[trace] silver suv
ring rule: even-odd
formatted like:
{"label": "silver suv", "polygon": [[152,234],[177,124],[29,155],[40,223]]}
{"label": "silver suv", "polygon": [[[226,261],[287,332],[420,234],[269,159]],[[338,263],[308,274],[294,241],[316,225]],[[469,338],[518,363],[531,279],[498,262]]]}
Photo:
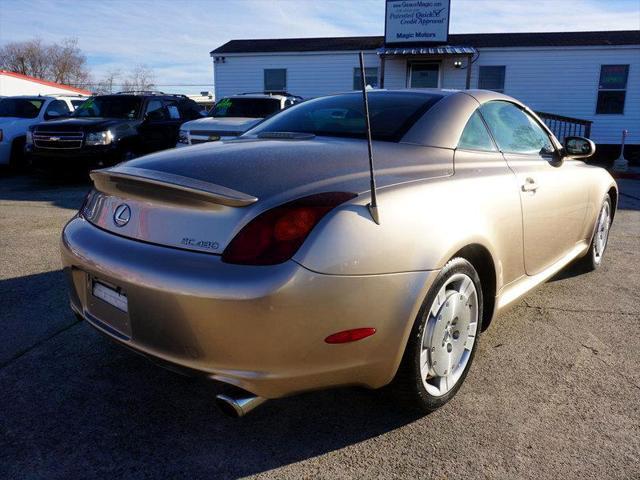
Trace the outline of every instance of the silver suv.
{"label": "silver suv", "polygon": [[220,100],[215,104],[206,117],[184,123],[181,127],[177,147],[179,147],[224,139],[234,138],[245,132],[265,118],[301,101],[303,98],[284,92],[266,92],[264,93],[246,93],[225,97]]}

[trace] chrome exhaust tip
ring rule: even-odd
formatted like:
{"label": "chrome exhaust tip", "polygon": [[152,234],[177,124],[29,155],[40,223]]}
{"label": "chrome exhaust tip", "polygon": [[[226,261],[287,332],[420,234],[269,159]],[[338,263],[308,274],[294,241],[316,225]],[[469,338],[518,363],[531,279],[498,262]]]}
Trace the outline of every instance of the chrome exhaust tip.
{"label": "chrome exhaust tip", "polygon": [[216,401],[217,405],[224,414],[230,417],[235,418],[242,417],[266,401],[265,398],[249,395],[243,396],[235,398],[224,394],[218,394],[216,397]]}

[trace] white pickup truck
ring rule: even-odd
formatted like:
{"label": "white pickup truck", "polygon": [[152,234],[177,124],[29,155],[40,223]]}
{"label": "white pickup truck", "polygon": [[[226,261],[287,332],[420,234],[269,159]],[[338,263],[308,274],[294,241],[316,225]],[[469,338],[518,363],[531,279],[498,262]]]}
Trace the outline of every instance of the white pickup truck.
{"label": "white pickup truck", "polygon": [[78,106],[85,101],[88,97],[80,95],[71,96],[67,95],[49,95],[45,96],[15,96],[0,98],[0,166],[4,165],[19,168],[23,160],[24,147],[29,127],[47,120],[57,119],[69,115]]}
{"label": "white pickup truck", "polygon": [[176,146],[180,147],[207,142],[234,138],[242,134],[258,123],[264,118],[272,115],[302,100],[302,98],[285,92],[267,93],[248,93],[235,95],[223,98],[216,103],[206,117],[184,123],[180,128],[179,139]]}

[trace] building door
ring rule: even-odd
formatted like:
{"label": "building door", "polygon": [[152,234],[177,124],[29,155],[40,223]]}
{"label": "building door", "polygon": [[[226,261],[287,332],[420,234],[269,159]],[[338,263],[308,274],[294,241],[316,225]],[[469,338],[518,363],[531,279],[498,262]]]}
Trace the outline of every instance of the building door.
{"label": "building door", "polygon": [[435,63],[412,63],[410,66],[409,88],[439,88],[439,64]]}

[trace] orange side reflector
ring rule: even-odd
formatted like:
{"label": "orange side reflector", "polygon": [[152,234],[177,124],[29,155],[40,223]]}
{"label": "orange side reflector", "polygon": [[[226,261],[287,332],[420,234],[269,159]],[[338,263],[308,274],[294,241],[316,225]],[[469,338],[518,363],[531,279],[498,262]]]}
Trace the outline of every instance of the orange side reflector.
{"label": "orange side reflector", "polygon": [[376,333],[376,328],[359,328],[339,332],[332,334],[325,338],[325,342],[331,344],[336,344],[352,342],[357,341],[372,335]]}

